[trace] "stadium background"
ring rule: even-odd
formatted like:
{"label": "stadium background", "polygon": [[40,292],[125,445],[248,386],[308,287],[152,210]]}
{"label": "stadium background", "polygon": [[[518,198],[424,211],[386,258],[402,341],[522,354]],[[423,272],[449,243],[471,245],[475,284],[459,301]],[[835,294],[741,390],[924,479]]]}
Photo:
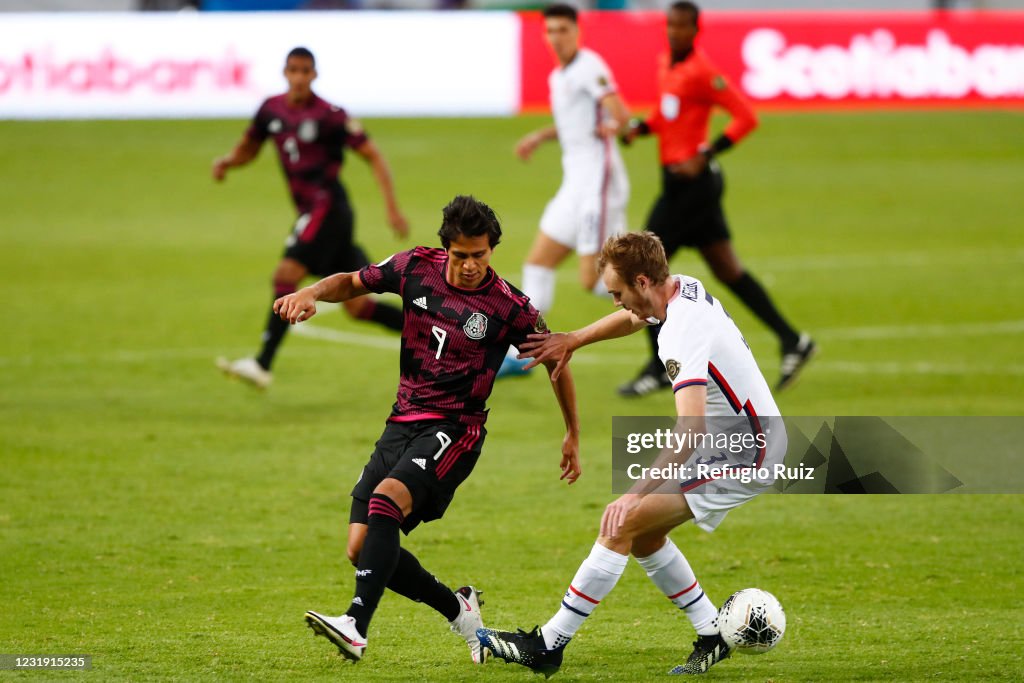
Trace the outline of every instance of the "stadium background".
{"label": "stadium background", "polygon": [[[504,14],[198,14],[5,14],[0,17],[0,260],[7,316],[0,351],[0,652],[94,655],[92,675],[115,679],[180,679],[522,680],[528,673],[499,666],[473,671],[461,644],[429,610],[386,598],[364,663],[351,668],[303,628],[304,609],[339,609],[350,595],[351,573],[342,553],[348,489],[380,430],[397,382],[396,339],[330,313],[287,339],[267,395],[225,382],[213,369],[213,356],[252,353],[269,299],[269,274],[293,216],[273,153],[215,187],[208,163],[234,143],[262,96],[284,88],[278,75],[285,50],[325,25],[370,21],[381,32],[363,35],[362,54],[332,57],[330,36],[317,46],[323,94],[359,113],[391,163],[414,234],[406,244],[433,243],[442,205],[456,192],[472,192],[497,208],[507,232],[493,265],[514,283],[542,207],[561,176],[554,145],[524,167],[510,153],[517,136],[545,121],[508,82],[526,53],[483,50],[467,24],[512,27],[501,45],[516,50],[536,39],[514,27],[536,25],[531,15]],[[823,347],[798,386],[778,398],[783,412],[794,415],[1021,415],[1024,390],[1022,240],[1021,12],[932,15],[923,3],[900,3],[914,15],[875,15],[868,20],[913,48],[937,28],[975,57],[982,43],[1011,47],[1003,95],[916,101],[759,104],[762,128],[724,159],[729,187],[726,204],[741,253],[796,320],[804,321]],[[734,512],[714,536],[687,527],[673,534],[716,602],[742,587],[759,586],[777,594],[791,617],[785,642],[768,657],[732,659],[710,675],[731,680],[1012,680],[1024,666],[1024,609],[1020,605],[1020,497],[951,495],[871,497],[766,496]],[[615,383],[636,371],[645,341],[636,337],[580,353],[575,365],[583,424],[584,479],[568,490],[556,481],[560,422],[543,376],[505,382],[495,388],[485,456],[444,521],[418,531],[407,543],[444,581],[482,586],[487,624],[528,627],[547,618],[595,533],[597,517],[610,498],[608,443],[611,415],[663,413],[664,394],[629,403],[613,395]],[[688,653],[689,628],[634,566],[578,637],[560,677],[638,681],[660,675]],[[270,70],[249,91],[216,93],[202,72],[195,92],[73,92],[80,66],[53,77],[73,60],[97,64],[107,49],[131,59],[171,46],[185,56],[224,55],[224,39]],[[421,91],[371,87],[408,73],[409,58],[389,66],[380,55],[420,56],[443,84],[442,57],[493,69],[456,82],[442,99],[450,111],[389,111],[346,96],[347,78],[399,105]],[[356,205],[359,239],[381,259],[395,249],[368,169],[351,160],[343,175]],[[702,277],[732,311],[770,378],[777,368],[771,338],[689,252],[683,252],[672,268]],[[577,291],[573,265],[565,265],[550,320],[554,328],[576,327],[608,311],[608,304]],[[633,186],[630,223],[639,228],[658,187],[654,145],[647,141],[624,153]],[[596,38],[600,21],[646,22],[632,14],[584,19],[584,39]],[[653,69],[615,71],[625,90]],[[715,47],[714,23],[736,19],[708,12],[706,45]],[[800,37],[809,46],[848,45],[846,40]],[[793,16],[768,13],[744,16],[756,23]],[[506,109],[476,110],[488,95]],[[810,17],[815,26],[839,21],[829,13]],[[271,33],[246,30],[270,19]]]}

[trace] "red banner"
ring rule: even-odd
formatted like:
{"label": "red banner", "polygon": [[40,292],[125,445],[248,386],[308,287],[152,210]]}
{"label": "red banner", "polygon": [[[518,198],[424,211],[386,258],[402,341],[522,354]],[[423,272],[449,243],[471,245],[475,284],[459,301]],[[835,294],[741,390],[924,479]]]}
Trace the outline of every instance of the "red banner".
{"label": "red banner", "polygon": [[[926,107],[999,106],[1024,107],[1024,12],[703,12],[698,45],[755,104],[791,108],[852,107]],[[610,66],[628,104],[636,110],[651,106],[657,99],[656,72],[658,55],[667,51],[664,14],[657,12],[588,12],[579,16],[583,43],[601,54]],[[547,78],[556,61],[544,40],[542,16],[524,12],[522,20],[521,104],[525,111],[548,107]]]}

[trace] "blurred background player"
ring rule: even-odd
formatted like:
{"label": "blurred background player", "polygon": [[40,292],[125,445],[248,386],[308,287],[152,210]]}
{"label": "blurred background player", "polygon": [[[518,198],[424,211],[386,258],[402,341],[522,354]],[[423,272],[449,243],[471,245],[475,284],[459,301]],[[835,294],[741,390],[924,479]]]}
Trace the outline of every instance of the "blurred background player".
{"label": "blurred background player", "polygon": [[[522,346],[524,354],[546,364],[557,363],[551,377],[556,378],[578,347],[623,336],[658,322],[658,359],[672,379],[679,433],[727,435],[731,444],[744,440],[760,446],[730,454],[729,466],[744,468],[770,467],[784,459],[787,445],[786,432],[770,390],[737,326],[699,280],[683,275],[671,275],[665,251],[657,237],[647,231],[614,237],[604,245],[599,261],[602,277],[617,306],[624,308],[580,330],[564,334],[533,335]],[[480,629],[480,643],[505,661],[518,663],[550,676],[561,666],[564,649],[589,615],[614,588],[632,554],[660,591],[688,617],[698,636],[686,663],[673,668],[672,674],[702,674],[731,653],[719,632],[717,607],[704,592],[687,559],[667,535],[673,529],[690,520],[705,531],[712,532],[732,509],[770,489],[774,479],[692,478],[677,480],[639,478],[629,491],[608,505],[602,516],[599,538],[571,581],[558,611],[544,626],[527,634]],[[675,463],[728,460],[713,444],[675,453],[670,447],[650,465],[656,470]],[[689,461],[690,453],[701,457]]]}
{"label": "blurred background player", "polygon": [[[331,640],[345,657],[358,662],[365,651],[369,625],[386,587],[440,612],[469,645],[475,663],[485,661],[475,633],[481,624],[475,589],[468,586],[453,593],[428,572],[408,550],[401,548],[399,530],[409,533],[420,523],[442,518],[458,487],[473,471],[486,436],[487,401],[508,346],[523,343],[529,334],[548,332],[543,317],[522,294],[497,275],[488,263],[501,237],[501,227],[492,209],[471,196],[457,196],[445,207],[439,236],[444,249],[417,247],[351,273],[338,273],[276,301],[273,310],[292,325],[316,314],[316,301],[341,302],[368,294],[389,292],[400,295],[405,313],[400,356],[400,382],[397,398],[383,433],[352,492],[347,556],[357,565],[355,594],[345,614],[334,618],[310,611],[305,618],[315,633]],[[573,484],[580,474],[578,454],[579,425],[573,379],[567,372],[550,382],[566,424],[561,460],[562,478]]]}
{"label": "blurred background player", "polygon": [[[798,333],[782,316],[761,284],[744,268],[733,248],[722,204],[724,181],[716,156],[732,147],[755,128],[758,121],[750,105],[694,43],[699,27],[699,8],[691,2],[675,2],[667,12],[667,31],[670,53],[659,74],[660,106],[646,121],[632,120],[624,138],[629,143],[636,135],[658,135],[662,170],[662,192],[651,210],[646,227],[661,238],[669,259],[682,246],[697,248],[715,276],[779,337],[782,357],[780,376],[775,389],[785,389],[817,349],[809,335]],[[622,396],[640,396],[672,385],[656,356],[658,327],[648,329],[653,356],[635,379],[619,387]],[[708,123],[713,106],[725,107],[733,119],[712,144],[708,145]]]}
{"label": "blurred background player", "polygon": [[[629,184],[625,167],[614,140],[628,122],[628,111],[616,91],[615,78],[599,54],[581,46],[577,11],[569,5],[553,4],[543,11],[547,40],[560,64],[549,75],[550,100],[555,124],[526,134],[517,144],[515,152],[524,161],[528,161],[538,146],[547,141],[558,140],[562,149],[563,181],[554,198],[548,203],[540,220],[540,229],[526,259],[522,277],[523,290],[542,314],[549,311],[553,303],[555,287],[555,269],[575,250],[579,257],[579,280],[585,290],[605,293],[597,273],[595,257],[605,239],[626,229],[626,211],[629,195]],[[526,364],[510,354],[500,375],[520,373]]]}
{"label": "blurred background player", "polygon": [[[317,75],[313,53],[303,47],[296,47],[287,55],[284,75],[288,82],[288,92],[268,99],[261,105],[243,138],[230,153],[215,160],[212,170],[214,180],[223,181],[229,168],[243,166],[255,159],[264,141],[269,137],[273,139],[298,215],[281,260],[273,276],[274,298],[296,291],[298,284],[309,274],[322,276],[356,270],[368,264],[369,260],[361,248],[353,242],[354,216],[347,194],[338,177],[343,161],[344,148],[348,146],[368,162],[384,197],[389,224],[398,237],[408,235],[408,224],[398,206],[388,165],[375,144],[369,139],[359,123],[342,109],[323,100],[310,88]],[[216,363],[225,372],[264,389],[271,381],[271,364],[289,326],[271,311],[262,339],[262,345],[256,357],[231,361],[220,357]],[[345,310],[356,319],[372,321],[397,331],[402,329],[401,309],[365,298],[345,303]]]}

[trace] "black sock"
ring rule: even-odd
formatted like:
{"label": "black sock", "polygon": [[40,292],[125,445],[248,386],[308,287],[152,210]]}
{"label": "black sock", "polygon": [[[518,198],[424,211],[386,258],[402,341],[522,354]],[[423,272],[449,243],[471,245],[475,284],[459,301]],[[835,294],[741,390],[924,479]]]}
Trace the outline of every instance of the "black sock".
{"label": "black sock", "polygon": [[796,346],[799,340],[799,335],[787,322],[776,308],[764,288],[748,273],[744,273],[739,279],[731,283],[726,283],[733,293],[760,319],[776,333],[783,349],[787,349]]}
{"label": "black sock", "polygon": [[646,367],[645,372],[649,374],[659,375],[665,371],[658,355],[658,336],[662,328],[661,324],[656,325],[647,326],[647,331],[652,351],[652,355]]}
{"label": "black sock", "polygon": [[423,602],[440,613],[450,622],[457,618],[462,610],[462,605],[452,590],[423,568],[416,557],[405,549],[401,548],[398,564],[387,586],[391,590],[416,602]]}
{"label": "black sock", "polygon": [[403,321],[404,317],[401,309],[397,307],[370,299],[362,309],[357,317],[362,320],[371,321],[393,330],[401,332],[403,328]]}
{"label": "black sock", "polygon": [[394,572],[398,563],[400,552],[399,530],[403,517],[399,506],[386,496],[374,493],[370,496],[367,533],[360,554],[356,577],[355,596],[346,614],[354,618],[356,627],[361,635],[367,636],[368,627],[382,595]]}
{"label": "black sock", "polygon": [[256,359],[259,365],[265,370],[269,371],[275,355],[279,346],[288,330],[289,323],[271,310],[268,318],[267,323],[262,339],[262,346]]}

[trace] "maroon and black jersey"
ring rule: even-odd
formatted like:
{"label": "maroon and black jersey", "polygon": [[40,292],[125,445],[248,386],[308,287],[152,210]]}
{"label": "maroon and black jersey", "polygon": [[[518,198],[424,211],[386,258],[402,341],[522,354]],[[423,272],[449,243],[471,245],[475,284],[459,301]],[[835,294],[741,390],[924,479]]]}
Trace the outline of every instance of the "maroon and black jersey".
{"label": "maroon and black jersey", "polygon": [[401,344],[399,389],[391,418],[392,422],[454,417],[464,423],[481,424],[486,420],[485,402],[490,394],[499,368],[510,346],[522,344],[528,334],[547,331],[543,318],[525,295],[501,278],[489,267],[480,287],[465,290],[446,281],[447,253],[443,249],[419,247],[398,253],[377,265],[369,265],[358,272],[365,288],[375,293],[392,292],[400,295],[403,301],[404,323]]}
{"label": "maroon and black jersey", "polygon": [[268,137],[272,137],[296,207],[299,214],[313,213],[316,208],[323,208],[334,200],[346,198],[338,177],[343,160],[344,147],[356,148],[366,142],[367,136],[358,123],[343,110],[314,95],[301,107],[290,107],[284,94],[267,99],[260,107],[246,133],[247,138],[261,143]]}

